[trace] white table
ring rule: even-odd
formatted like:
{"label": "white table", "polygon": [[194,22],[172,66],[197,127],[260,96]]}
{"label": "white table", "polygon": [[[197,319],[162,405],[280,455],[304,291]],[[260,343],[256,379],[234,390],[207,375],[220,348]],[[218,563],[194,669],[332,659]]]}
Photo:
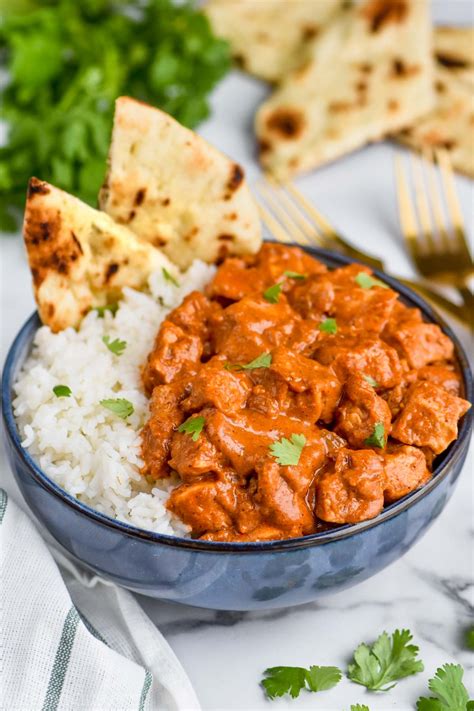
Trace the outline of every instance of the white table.
{"label": "white table", "polygon": [[[204,709],[249,711],[270,708],[258,685],[263,669],[276,665],[338,665],[345,669],[351,652],[361,640],[371,641],[383,630],[410,627],[420,648],[426,671],[401,683],[387,695],[370,695],[346,680],[330,692],[322,694],[303,693],[297,701],[284,699],[274,702],[275,708],[345,710],[357,702],[369,704],[371,710],[392,709],[410,711],[438,666],[450,660],[465,665],[467,686],[474,692],[474,655],[462,649],[462,631],[471,622],[474,609],[473,564],[472,449],[454,496],[443,513],[423,539],[399,561],[369,581],[354,588],[302,607],[257,613],[212,612],[140,598],[141,603],[169,641],[187,671]],[[408,276],[413,273],[404,251],[398,226],[393,169],[394,146],[386,143],[363,149],[297,182],[332,223],[355,243],[382,256],[392,272]],[[245,165],[250,183],[258,177],[252,134],[253,112],[268,90],[261,83],[235,72],[220,85],[213,98],[213,117],[200,128],[204,137]],[[34,307],[21,238],[11,236],[1,238],[1,355],[2,363],[10,342]],[[472,22],[473,4],[468,0],[449,0],[435,3],[435,16],[438,21]],[[465,218],[472,234],[473,182],[463,178],[456,178]],[[0,484],[19,500],[14,482],[2,460]],[[469,335],[460,328],[455,330],[469,348]]]}

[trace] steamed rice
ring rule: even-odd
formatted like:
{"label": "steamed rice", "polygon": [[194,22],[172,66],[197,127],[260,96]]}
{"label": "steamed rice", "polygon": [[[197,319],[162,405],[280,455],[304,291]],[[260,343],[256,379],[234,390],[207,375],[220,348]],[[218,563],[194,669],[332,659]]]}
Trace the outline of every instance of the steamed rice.
{"label": "steamed rice", "polygon": [[[115,317],[107,310],[101,319],[96,311],[91,311],[84,319],[78,331],[69,328],[54,335],[48,327],[41,327],[35,336],[32,352],[26,361],[15,384],[14,411],[24,446],[46,474],[60,486],[89,506],[112,517],[151,531],[180,536],[189,535],[189,528],[167,510],[165,505],[170,493],[180,483],[177,477],[161,480],[150,485],[140,473],[143,463],[140,456],[140,431],[148,416],[148,401],[141,387],[140,369],[152,347],[158,327],[168,312],[180,304],[185,295],[194,290],[201,290],[214,274],[216,268],[197,260],[182,277],[178,288],[165,279],[161,271],[150,276],[148,293],[142,293],[126,288]],[[134,405],[134,413],[125,421],[99,404],[102,399],[126,398]],[[121,356],[113,355],[101,340],[106,336],[126,341],[127,345]],[[70,397],[56,397],[53,392],[55,385],[67,385],[73,393]]]}

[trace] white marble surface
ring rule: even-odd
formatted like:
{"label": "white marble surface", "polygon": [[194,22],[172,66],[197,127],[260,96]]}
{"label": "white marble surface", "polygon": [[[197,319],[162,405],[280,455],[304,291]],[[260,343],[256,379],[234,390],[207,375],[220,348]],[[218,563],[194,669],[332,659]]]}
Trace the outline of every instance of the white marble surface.
{"label": "white marble surface", "polygon": [[[333,711],[348,711],[351,703],[367,703],[371,710],[396,709],[403,711],[414,709],[417,697],[426,691],[426,682],[438,666],[450,660],[465,665],[467,686],[474,694],[474,655],[462,649],[462,631],[474,618],[474,550],[472,449],[453,499],[425,537],[399,561],[369,581],[349,590],[298,608],[256,613],[212,612],[140,598],[141,603],[171,644],[194,684],[204,710],[249,710],[271,708],[258,685],[263,670],[268,666],[325,664],[346,667],[351,652],[361,640],[371,641],[382,631],[409,626],[420,648],[426,671],[402,682],[388,694],[373,695],[344,679],[334,690],[318,694],[303,693],[298,700],[276,700],[273,707]],[[412,273],[398,229],[393,172],[394,145],[382,144],[364,149],[299,181],[300,187],[342,232],[356,243],[384,257],[391,272],[407,275]],[[258,174],[251,131],[253,112],[266,92],[264,85],[236,73],[224,81],[215,93],[213,118],[200,128],[205,137],[245,165],[251,183]],[[29,277],[20,238],[11,236],[1,239],[1,362],[13,337],[33,308]],[[472,18],[474,4],[469,0],[449,0],[435,3],[435,16],[440,21],[467,22]],[[473,185],[468,179],[456,178],[465,218],[471,234],[474,220],[472,211]],[[16,487],[1,455],[0,484],[16,497]],[[467,347],[472,347],[467,332],[455,328]]]}

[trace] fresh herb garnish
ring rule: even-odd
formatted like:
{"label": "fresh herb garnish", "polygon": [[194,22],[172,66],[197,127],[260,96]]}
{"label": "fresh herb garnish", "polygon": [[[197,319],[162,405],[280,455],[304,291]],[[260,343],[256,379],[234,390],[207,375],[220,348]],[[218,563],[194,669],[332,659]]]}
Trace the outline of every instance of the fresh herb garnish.
{"label": "fresh herb garnish", "polygon": [[57,398],[58,397],[69,397],[72,395],[72,391],[68,386],[64,385],[58,385],[54,387],[53,386],[53,391]]}
{"label": "fresh herb garnish", "polygon": [[364,444],[380,448],[384,448],[386,443],[385,428],[383,423],[379,422],[375,424],[373,433],[365,440]]}
{"label": "fresh herb garnish", "polygon": [[354,662],[348,666],[348,678],[352,681],[374,691],[387,691],[392,688],[398,680],[417,673],[423,671],[424,667],[422,661],[417,659],[418,647],[408,643],[413,639],[409,630],[403,630],[395,630],[391,637],[385,632],[381,634],[372,646],[363,643],[358,646],[354,653]]}
{"label": "fresh herb garnish", "polygon": [[360,287],[365,289],[369,289],[376,286],[384,288],[390,288],[381,281],[364,272],[360,272],[355,278],[355,280]]}
{"label": "fresh herb garnish", "polygon": [[126,399],[122,398],[118,398],[116,399],[105,399],[100,401],[101,405],[121,418],[125,419],[131,415],[132,415],[134,411],[134,407],[132,403]]}
{"label": "fresh herb garnish", "polygon": [[278,463],[282,466],[294,466],[298,465],[301,453],[306,443],[306,437],[302,434],[292,434],[289,440],[283,437],[280,441],[272,443],[269,447],[271,454],[276,458]]}
{"label": "fresh herb garnish", "polygon": [[110,342],[110,337],[106,334],[102,339],[103,342],[111,352],[118,356],[122,355],[125,350],[127,345],[127,341],[122,341],[117,338]]}
{"label": "fresh herb garnish", "polygon": [[361,704],[354,704],[356,705],[351,705],[350,710],[351,711],[370,711],[369,707],[367,705]]}
{"label": "fresh herb garnish", "polygon": [[428,687],[435,697],[421,697],[417,703],[417,711],[472,711],[474,708],[474,701],[469,699],[468,693],[463,683],[463,676],[464,670],[460,665],[452,664],[446,664],[442,667],[437,669],[435,676],[429,680]]}
{"label": "fresh herb garnish", "polygon": [[100,318],[104,318],[105,314],[106,311],[110,311],[113,316],[115,316],[116,312],[118,311],[119,305],[118,303],[114,303],[109,305],[97,307],[94,309],[97,311],[99,319]]}
{"label": "fresh herb garnish", "polygon": [[293,698],[298,697],[302,689],[312,692],[327,690],[335,686],[340,680],[342,676],[341,671],[336,667],[328,667],[312,666],[308,669],[299,667],[293,667],[279,666],[266,669],[264,673],[267,677],[261,681],[269,700],[289,694]]}
{"label": "fresh herb garnish", "polygon": [[319,330],[325,332],[329,334],[336,334],[338,329],[336,319],[332,318],[327,318],[319,324]]}
{"label": "fresh herb garnish", "polygon": [[267,289],[263,294],[264,299],[270,303],[274,304],[278,303],[282,288],[282,285],[279,283],[277,283]]}
{"label": "fresh herb garnish", "polygon": [[163,275],[166,281],[168,281],[176,287],[179,287],[180,285],[178,281],[176,279],[167,269],[163,267],[162,270]]}
{"label": "fresh herb garnish", "polygon": [[379,387],[379,385],[371,376],[365,375],[363,377],[365,381],[371,385],[371,386],[375,388]]}
{"label": "fresh herb garnish", "polygon": [[465,633],[465,637],[466,645],[469,649],[474,651],[474,626],[469,628],[468,628]]}
{"label": "fresh herb garnish", "polygon": [[284,274],[287,278],[298,280],[303,280],[307,279],[307,275],[300,273],[292,271],[285,271]]}
{"label": "fresh herb garnish", "polygon": [[195,443],[197,441],[201,433],[205,423],[205,418],[202,416],[194,417],[192,416],[189,418],[177,428],[178,432],[192,435],[192,439]]}
{"label": "fresh herb garnish", "polygon": [[271,365],[272,361],[272,355],[269,353],[263,353],[257,357],[253,360],[246,364],[236,364],[226,363],[223,367],[227,370],[247,370],[254,369],[267,368]]}
{"label": "fresh herb garnish", "polygon": [[0,223],[4,230],[15,225],[10,208],[23,208],[26,183],[33,174],[56,185],[94,205],[104,177],[115,99],[119,96],[137,97],[169,113],[186,126],[194,127],[210,113],[207,96],[216,83],[231,68],[228,43],[215,37],[206,16],[189,0],[177,3],[172,0],[148,0],[129,2],[121,0],[93,0],[78,2],[71,0],[19,0],[2,3],[1,42],[8,78],[2,97],[2,117],[7,124],[5,145],[0,149]]}

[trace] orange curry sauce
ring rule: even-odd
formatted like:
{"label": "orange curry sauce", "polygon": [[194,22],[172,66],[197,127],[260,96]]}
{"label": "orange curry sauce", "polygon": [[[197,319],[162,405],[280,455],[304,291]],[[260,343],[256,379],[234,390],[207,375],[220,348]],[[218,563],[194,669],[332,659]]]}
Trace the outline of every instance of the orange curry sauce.
{"label": "orange curry sauce", "polygon": [[[211,540],[240,541],[283,539],[309,534],[333,525],[363,521],[379,514],[385,506],[424,484],[429,479],[433,461],[457,436],[457,423],[470,404],[459,397],[462,385],[453,355],[453,343],[436,325],[423,322],[420,311],[403,305],[395,292],[369,277],[370,269],[356,264],[331,271],[298,248],[266,243],[256,256],[226,259],[204,293],[193,292],[164,320],[143,371],[143,384],[151,398],[149,419],[142,433],[143,474],[152,479],[167,478],[174,469],[183,483],[172,492],[167,507],[192,528],[192,536]],[[284,464],[277,452],[289,447],[292,464]],[[247,367],[254,359],[263,359],[264,367]],[[189,418],[199,418],[189,427]]]}

